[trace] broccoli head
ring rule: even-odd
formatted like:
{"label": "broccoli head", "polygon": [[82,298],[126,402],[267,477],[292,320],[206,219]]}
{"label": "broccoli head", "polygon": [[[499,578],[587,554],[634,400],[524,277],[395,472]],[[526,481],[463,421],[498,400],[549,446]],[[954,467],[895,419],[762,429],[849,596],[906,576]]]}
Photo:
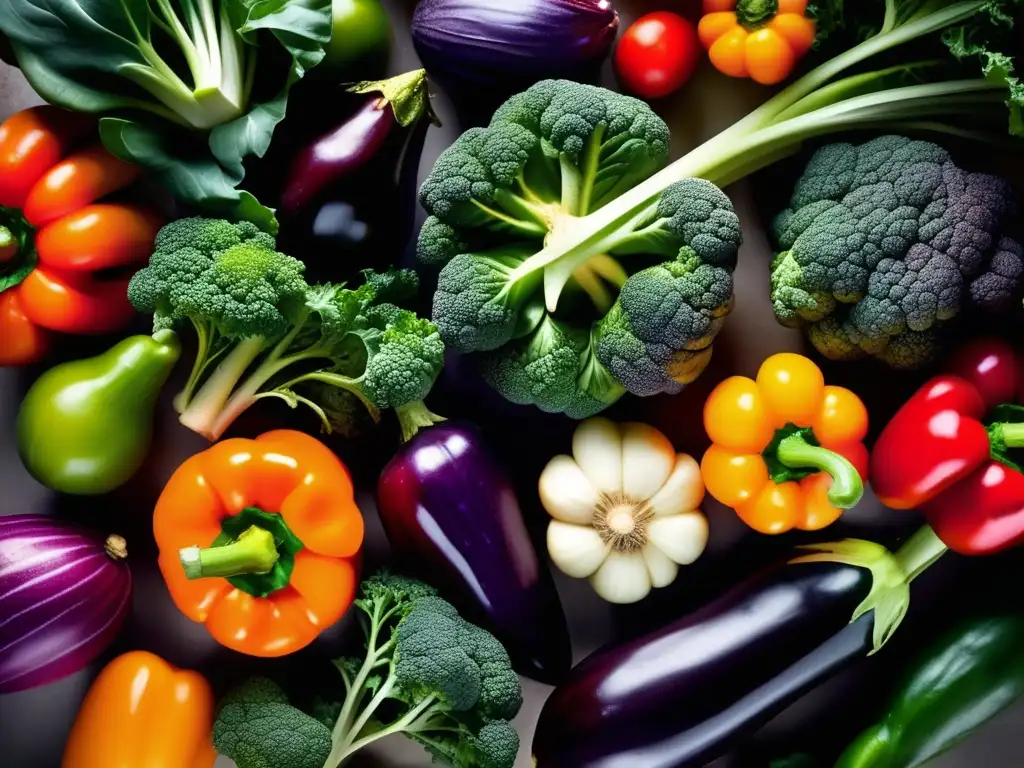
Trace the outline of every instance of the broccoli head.
{"label": "broccoli head", "polygon": [[772,300],[777,318],[786,325],[805,327],[813,345],[828,358],[846,360],[874,356],[897,368],[913,368],[930,362],[938,348],[943,326],[968,311],[997,313],[1010,307],[1019,294],[1024,271],[1024,249],[1005,232],[1017,210],[1009,183],[992,175],[966,172],[953,163],[947,151],[932,143],[885,135],[859,146],[843,143],[829,145],[815,152],[796,186],[790,207],[778,216],[773,227],[780,251],[772,263]]}
{"label": "broccoli head", "polygon": [[[727,196],[708,181],[681,179],[653,198],[642,212],[609,228],[590,230],[592,215],[660,170],[667,160],[669,135],[666,124],[643,102],[604,89],[566,81],[542,81],[499,107],[488,127],[470,129],[440,157],[421,189],[421,201],[430,215],[420,234],[418,253],[422,262],[442,266],[433,303],[433,318],[444,342],[460,352],[484,352],[481,368],[485,379],[509,400],[580,418],[595,414],[628,391],[641,396],[674,391],[700,374],[710,355],[710,347],[731,307],[733,270],[740,239],[740,224]],[[656,297],[642,295],[654,286]]]}
{"label": "broccoli head", "polygon": [[188,218],[171,223],[160,230],[150,262],[129,283],[129,298],[140,311],[153,313],[155,329],[192,324],[197,334],[197,353],[189,379],[175,400],[183,424],[214,441],[258,399],[276,397],[293,407],[304,404],[322,419],[325,429],[351,434],[368,418],[377,421],[381,410],[394,409],[406,440],[420,428],[440,420],[422,404],[443,366],[444,346],[436,327],[394,304],[414,296],[419,286],[414,270],[363,271],[364,285],[354,288],[333,284],[311,286],[305,281],[303,262],[276,251],[275,239],[249,223],[235,224],[220,219]]}
{"label": "broccoli head", "polygon": [[454,607],[436,596],[436,590],[418,581],[383,572],[364,580],[355,606],[365,614],[366,657],[335,660],[346,694],[340,705],[318,699],[310,716],[289,704],[281,688],[261,678],[252,679],[222,699],[214,729],[215,747],[244,768],[337,768],[352,755],[381,738],[400,733],[420,743],[434,758],[457,768],[513,768],[520,741],[509,720],[517,714],[523,701],[521,687],[504,647],[489,633],[465,621]]}

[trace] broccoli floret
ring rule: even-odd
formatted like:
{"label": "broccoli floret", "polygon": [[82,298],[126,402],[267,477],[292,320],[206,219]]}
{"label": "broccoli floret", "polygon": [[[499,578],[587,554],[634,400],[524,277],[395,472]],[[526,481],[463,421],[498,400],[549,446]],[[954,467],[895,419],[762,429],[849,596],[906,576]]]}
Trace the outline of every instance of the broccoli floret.
{"label": "broccoli floret", "polygon": [[213,730],[213,745],[218,752],[234,760],[238,768],[323,768],[332,748],[330,727],[289,704],[287,695],[277,684],[265,678],[256,677],[250,679],[226,695],[220,702]]}
{"label": "broccoli floret", "polygon": [[812,157],[794,191],[790,207],[777,217],[774,228],[780,250],[772,264],[772,300],[777,318],[786,325],[805,327],[812,343],[825,356],[842,360],[874,356],[897,368],[914,368],[928,363],[939,349],[938,331],[966,311],[999,312],[1008,308],[1020,291],[1024,267],[1024,250],[1003,232],[1017,210],[1009,184],[995,176],[963,172],[940,146],[899,136],[885,136],[858,146],[842,143],[823,147]]}
{"label": "broccoli floret", "polygon": [[355,289],[330,284],[311,286],[305,281],[303,263],[276,251],[274,238],[251,225],[195,217],[174,222],[160,230],[149,265],[138,272],[129,285],[129,297],[138,309],[153,313],[155,329],[193,324],[200,342],[190,378],[175,401],[182,423],[212,440],[220,436],[240,414],[260,398],[277,397],[291,406],[308,405],[321,419],[325,428],[353,434],[367,415],[376,422],[382,409],[395,409],[406,440],[419,428],[439,420],[423,404],[443,364],[444,346],[434,325],[391,303],[411,298],[419,287],[414,270],[364,271],[365,284]]}
{"label": "broccoli floret", "polygon": [[480,372],[484,379],[504,397],[513,403],[536,406],[546,413],[563,413],[575,419],[588,418],[617,401],[626,391],[591,354],[589,334],[578,332],[546,316],[533,334],[527,338],[494,352],[481,355]]}
{"label": "broccoli floret", "polygon": [[[509,400],[575,416],[590,416],[614,402],[625,390],[644,395],[674,390],[700,373],[731,300],[731,274],[740,240],[740,225],[729,199],[711,183],[689,178],[670,185],[640,213],[601,232],[587,230],[590,216],[661,168],[667,159],[669,134],[665,123],[643,102],[602,89],[565,81],[543,81],[504,103],[487,127],[470,129],[441,156],[421,189],[421,201],[430,214],[417,247],[423,263],[443,264],[433,305],[433,318],[445,343],[461,352],[489,352],[481,367],[487,380]],[[621,291],[630,285],[626,257],[640,270],[629,311],[623,311]],[[661,285],[658,299],[641,301],[639,285],[650,280]],[[666,278],[685,259],[688,275],[675,281]],[[633,342],[608,340],[613,326],[630,335]],[[672,324],[650,331],[681,301]],[[660,273],[642,270],[661,259],[668,261]],[[590,342],[605,327],[604,348]],[[589,298],[594,307],[579,307],[579,297]],[[657,310],[661,317],[642,317],[644,312]],[[638,377],[636,367],[648,368]]]}
{"label": "broccoli floret", "polygon": [[[454,607],[436,596],[436,591],[421,582],[382,572],[364,581],[355,606],[365,614],[366,655],[361,659],[341,659],[334,662],[347,692],[341,708],[320,704],[313,718],[288,705],[279,688],[257,678],[224,698],[214,730],[217,749],[234,758],[241,768],[292,768],[301,767],[336,768],[354,754],[377,740],[400,733],[420,743],[435,758],[457,768],[513,768],[519,745],[518,736],[508,721],[518,713],[522,703],[522,689],[504,647],[489,633],[465,621]],[[293,761],[295,744],[310,749],[310,763]],[[330,730],[320,718],[335,717]],[[289,738],[278,734],[289,727],[295,731]]]}

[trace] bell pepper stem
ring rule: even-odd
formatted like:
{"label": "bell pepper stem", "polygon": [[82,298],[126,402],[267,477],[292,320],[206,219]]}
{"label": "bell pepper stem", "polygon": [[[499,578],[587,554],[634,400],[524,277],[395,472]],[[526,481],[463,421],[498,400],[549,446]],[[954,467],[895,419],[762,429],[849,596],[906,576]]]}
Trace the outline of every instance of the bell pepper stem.
{"label": "bell pepper stem", "polygon": [[17,255],[20,248],[19,242],[8,227],[0,225],[0,264],[6,263],[12,259]]}
{"label": "bell pepper stem", "polygon": [[779,13],[779,0],[739,0],[736,9],[736,16],[739,23],[749,29],[756,29],[768,23]]}
{"label": "bell pepper stem", "polygon": [[795,433],[779,442],[777,457],[780,463],[791,469],[814,468],[831,476],[833,481],[828,493],[829,502],[839,509],[849,509],[856,505],[863,496],[863,482],[858,472],[849,460],[835,452],[819,446],[812,445],[799,433]]}
{"label": "bell pepper stem", "polygon": [[926,525],[916,531],[895,553],[895,557],[906,577],[907,583],[911,582],[933,564],[948,551],[948,547],[939,538],[930,526]]}
{"label": "bell pepper stem", "polygon": [[225,578],[245,574],[264,574],[270,572],[279,559],[279,555],[273,534],[257,525],[253,525],[240,534],[234,542],[220,547],[202,548],[195,546],[183,548],[179,551],[179,557],[187,579],[215,577]]}
{"label": "bell pepper stem", "polygon": [[1024,423],[1001,423],[992,427],[998,427],[1001,434],[1003,445],[1007,448],[1015,448],[1024,447]]}

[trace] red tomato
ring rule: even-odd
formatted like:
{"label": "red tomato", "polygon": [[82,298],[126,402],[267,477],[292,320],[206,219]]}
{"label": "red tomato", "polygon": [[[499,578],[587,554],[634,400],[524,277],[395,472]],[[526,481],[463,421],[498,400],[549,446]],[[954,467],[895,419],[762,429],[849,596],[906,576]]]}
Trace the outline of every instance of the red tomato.
{"label": "red tomato", "polygon": [[22,366],[42,359],[49,346],[49,332],[33,323],[24,313],[17,288],[11,288],[0,293],[0,366]]}
{"label": "red tomato", "polygon": [[696,29],[689,21],[672,12],[661,11],[644,15],[627,28],[615,51],[615,65],[618,78],[625,89],[647,99],[663,98],[677,90],[690,80],[699,61],[701,49]]}

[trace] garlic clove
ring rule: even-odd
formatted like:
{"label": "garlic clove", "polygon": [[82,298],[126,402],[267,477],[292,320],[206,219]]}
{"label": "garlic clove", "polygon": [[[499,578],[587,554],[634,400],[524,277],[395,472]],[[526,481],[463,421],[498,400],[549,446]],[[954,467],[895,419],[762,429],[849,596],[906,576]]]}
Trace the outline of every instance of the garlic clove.
{"label": "garlic clove", "polygon": [[648,528],[649,543],[654,545],[675,562],[684,565],[690,564],[700,557],[707,545],[709,533],[707,518],[698,510],[677,515],[656,517],[650,521]]}
{"label": "garlic clove", "polygon": [[608,419],[602,418],[592,418],[583,422],[575,431],[573,438],[573,454],[576,461],[596,491],[611,494],[622,491],[622,439],[619,427]]}
{"label": "garlic clove", "polygon": [[653,587],[660,588],[667,586],[673,582],[678,574],[679,566],[663,552],[653,544],[648,543],[641,553],[647,567]]}
{"label": "garlic clove", "polygon": [[593,528],[553,521],[549,525],[547,533],[547,548],[552,561],[566,575],[576,578],[585,578],[594,574],[608,556],[610,548]]}
{"label": "garlic clove", "polygon": [[674,469],[664,484],[649,500],[655,516],[669,516],[691,511],[698,508],[704,497],[705,489],[699,465],[694,458],[686,454],[677,454]]}
{"label": "garlic clove", "polygon": [[665,435],[649,425],[638,423],[626,423],[621,426],[622,434],[622,489],[626,497],[636,501],[648,500],[663,486],[670,476],[676,463],[676,451]]}
{"label": "garlic clove", "polygon": [[595,505],[599,502],[599,497],[592,485],[577,463],[570,456],[560,455],[555,457],[547,464],[540,477],[538,485],[540,497],[544,507],[552,517],[565,522],[589,526],[593,518]]}
{"label": "garlic clove", "polygon": [[611,603],[622,604],[634,603],[644,598],[651,591],[651,582],[647,566],[641,554],[637,553],[629,554],[611,552],[597,571],[590,579],[592,585],[599,596]]}

